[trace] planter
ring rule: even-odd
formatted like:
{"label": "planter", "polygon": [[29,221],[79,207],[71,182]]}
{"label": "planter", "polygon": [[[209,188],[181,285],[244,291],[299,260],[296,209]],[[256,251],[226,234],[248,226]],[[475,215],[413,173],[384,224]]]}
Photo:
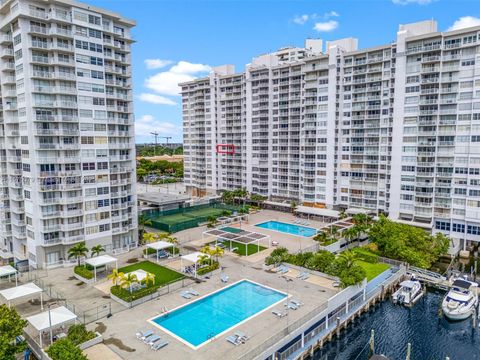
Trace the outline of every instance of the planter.
{"label": "planter", "polygon": [[98,344],[103,342],[103,337],[100,333],[96,332],[96,337],[83,343],[78,346],[81,350],[84,350]]}
{"label": "planter", "polygon": [[93,285],[95,281],[93,280],[95,279],[87,279],[75,273],[74,272],[74,277],[79,280],[89,285]]}

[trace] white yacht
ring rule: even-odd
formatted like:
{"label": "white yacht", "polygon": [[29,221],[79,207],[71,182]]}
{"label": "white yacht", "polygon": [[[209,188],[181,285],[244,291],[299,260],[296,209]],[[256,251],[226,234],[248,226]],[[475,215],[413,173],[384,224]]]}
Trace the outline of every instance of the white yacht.
{"label": "white yacht", "polygon": [[392,301],[396,304],[400,304],[409,307],[413,306],[423,295],[423,291],[421,283],[417,279],[412,278],[411,280],[406,280],[400,283],[400,287],[392,296]]}
{"label": "white yacht", "polygon": [[478,297],[477,292],[478,284],[464,279],[457,279],[452,282],[452,287],[443,300],[442,305],[442,310],[446,317],[452,320],[464,320],[474,313],[474,309],[477,307],[478,301]]}

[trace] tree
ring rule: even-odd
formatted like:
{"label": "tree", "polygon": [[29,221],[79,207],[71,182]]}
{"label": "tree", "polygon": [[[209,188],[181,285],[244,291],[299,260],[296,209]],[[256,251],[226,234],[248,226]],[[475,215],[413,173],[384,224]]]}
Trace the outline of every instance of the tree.
{"label": "tree", "polygon": [[124,276],[121,276],[120,281],[120,285],[125,288],[129,288],[130,293],[132,293],[132,287],[133,283],[138,282],[138,279],[136,275],[131,273],[126,273],[128,274],[121,274]]}
{"label": "tree", "polygon": [[307,260],[305,264],[306,267],[312,269],[322,272],[327,273],[332,263],[335,259],[335,255],[332,253],[328,251],[324,250],[320,250]]}
{"label": "tree", "polygon": [[155,284],[155,274],[154,274],[147,272],[143,281],[148,285],[150,283]]}
{"label": "tree", "polygon": [[111,274],[106,277],[114,283],[114,285],[118,285],[118,281],[124,276],[124,273],[123,272],[119,272],[118,269],[113,269]]}
{"label": "tree", "polygon": [[143,241],[143,235],[145,231],[145,226],[152,226],[152,222],[145,214],[141,214],[138,218],[138,223],[140,227],[139,230],[139,239],[142,239]]}
{"label": "tree", "polygon": [[91,254],[91,257],[98,256],[100,253],[105,252],[105,248],[101,245],[95,245],[97,246],[93,246],[90,250]]}
{"label": "tree", "polygon": [[81,242],[71,247],[68,251],[68,258],[76,258],[78,263],[78,266],[80,266],[80,258],[84,257],[88,254],[89,250],[86,246],[85,242]]}
{"label": "tree", "polygon": [[219,260],[219,257],[222,257],[224,254],[224,249],[218,246],[215,246],[214,248],[210,250],[210,255],[215,257],[215,259],[218,263]]}
{"label": "tree", "polygon": [[142,238],[142,243],[145,244],[152,243],[158,241],[160,235],[156,233],[144,232]]}
{"label": "tree", "polygon": [[339,276],[340,280],[340,284],[342,288],[344,288],[361,283],[366,276],[366,272],[365,271],[361,266],[354,264],[352,267],[348,268],[341,269]]}
{"label": "tree", "polygon": [[297,208],[297,203],[294,201],[292,201],[290,205],[290,209],[293,215],[293,212],[294,214]]}
{"label": "tree", "polygon": [[58,340],[49,347],[46,352],[53,360],[89,360],[82,352],[72,341],[68,339],[62,339]]}
{"label": "tree", "polygon": [[339,219],[341,220],[347,218],[348,216],[345,211],[346,210],[342,210],[339,214]]}
{"label": "tree", "polygon": [[354,226],[351,227],[346,229],[341,233],[342,237],[349,241],[351,241],[359,238],[360,233],[359,235],[358,229]]}
{"label": "tree", "polygon": [[324,243],[327,242],[328,238],[329,238],[326,232],[322,231],[321,231],[314,236],[314,240],[320,242],[320,243]]}
{"label": "tree", "polygon": [[22,319],[15,308],[9,308],[6,304],[0,305],[0,359],[5,360],[16,360],[16,354],[22,353],[26,346],[25,342],[16,343],[16,338],[23,334],[23,329],[27,326],[28,322]]}
{"label": "tree", "polygon": [[216,217],[215,216],[211,216],[207,218],[208,223],[207,226],[209,228],[213,228],[217,226],[219,222],[218,221]]}
{"label": "tree", "polygon": [[343,262],[344,266],[349,269],[350,268],[354,266],[356,261],[358,258],[357,254],[351,251],[347,250],[346,250],[339,255],[339,260]]}

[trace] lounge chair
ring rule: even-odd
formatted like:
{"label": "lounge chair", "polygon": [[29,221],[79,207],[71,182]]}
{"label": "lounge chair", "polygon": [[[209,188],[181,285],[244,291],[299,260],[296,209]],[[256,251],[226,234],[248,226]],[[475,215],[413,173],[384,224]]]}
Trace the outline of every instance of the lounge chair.
{"label": "lounge chair", "polygon": [[162,339],[152,345],[151,348],[151,349],[156,351],[168,345],[170,343],[166,340]]}
{"label": "lounge chair", "polygon": [[186,292],[188,292],[188,294],[190,294],[194,296],[199,296],[199,293],[196,291],[192,289],[190,289]]}
{"label": "lounge chair", "polygon": [[297,278],[301,278],[307,274],[306,272],[302,272],[300,273],[295,277]]}
{"label": "lounge chair", "polygon": [[307,280],[310,276],[310,274],[308,273],[306,273],[299,279],[303,280]]}
{"label": "lounge chair", "polygon": [[286,313],[281,312],[276,310],[272,310],[272,313],[278,317],[278,318],[282,318],[282,317],[286,316]]}
{"label": "lounge chair", "polygon": [[228,275],[221,275],[221,282],[226,283],[227,283],[229,279]]}
{"label": "lounge chair", "polygon": [[235,335],[240,339],[245,341],[249,340],[250,337],[243,332],[239,330],[240,331],[235,332]]}
{"label": "lounge chair", "polygon": [[190,292],[184,291],[180,294],[183,298],[187,299],[191,299],[192,295],[190,294],[188,293]]}
{"label": "lounge chair", "polygon": [[151,336],[144,340],[144,341],[146,344],[151,346],[152,345],[157,341],[160,340],[160,336],[156,335],[153,335]]}
{"label": "lounge chair", "polygon": [[231,336],[227,337],[226,340],[231,343],[235,345],[236,346],[237,346],[241,344],[241,340],[240,342],[238,336],[234,335]]}
{"label": "lounge chair", "polygon": [[291,300],[290,302],[298,307],[302,306],[303,305],[305,304],[297,300]]}
{"label": "lounge chair", "polygon": [[151,330],[146,330],[144,331],[140,331],[136,333],[137,340],[138,339],[143,340],[147,337],[152,335],[153,333],[153,331]]}
{"label": "lounge chair", "polygon": [[285,266],[279,273],[284,274],[289,272],[290,270],[289,268]]}
{"label": "lounge chair", "polygon": [[286,304],[285,305],[285,306],[292,310],[297,310],[298,308],[298,306],[290,302]]}

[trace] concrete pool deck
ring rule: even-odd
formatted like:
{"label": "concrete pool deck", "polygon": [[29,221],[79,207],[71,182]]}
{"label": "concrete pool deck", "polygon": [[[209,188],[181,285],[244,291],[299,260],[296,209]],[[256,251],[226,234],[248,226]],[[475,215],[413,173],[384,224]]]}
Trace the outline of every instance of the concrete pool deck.
{"label": "concrete pool deck", "polygon": [[[147,320],[161,314],[163,308],[172,309],[195,300],[194,296],[190,301],[182,298],[179,291],[162,296],[157,300],[153,300],[131,309],[115,314],[110,318],[100,320],[105,329],[102,334],[106,340],[110,338],[120,340],[124,347],[134,351],[125,351],[114,345],[109,345],[110,349],[126,360],[142,359],[151,360],[160,358],[171,359],[236,359],[249,350],[264,343],[270,337],[311,311],[324,305],[337,291],[329,288],[294,278],[287,282],[283,275],[268,272],[261,269],[261,263],[251,267],[237,258],[227,256],[221,260],[225,272],[230,278],[229,283],[223,284],[220,280],[220,275],[216,275],[207,281],[191,286],[202,296],[225,287],[236,281],[243,279],[249,279],[269,287],[291,294],[293,298],[306,304],[297,310],[288,310],[288,316],[279,319],[270,312],[274,310],[285,311],[283,303],[261,313],[196,350],[191,348],[168,334],[148,323]],[[169,345],[160,350],[156,353],[135,337],[135,332],[144,329],[152,329],[163,338],[169,341]],[[225,340],[227,336],[234,334],[236,330],[241,330],[251,338],[245,344],[234,346]],[[95,324],[91,324],[90,328],[95,329]]]}

